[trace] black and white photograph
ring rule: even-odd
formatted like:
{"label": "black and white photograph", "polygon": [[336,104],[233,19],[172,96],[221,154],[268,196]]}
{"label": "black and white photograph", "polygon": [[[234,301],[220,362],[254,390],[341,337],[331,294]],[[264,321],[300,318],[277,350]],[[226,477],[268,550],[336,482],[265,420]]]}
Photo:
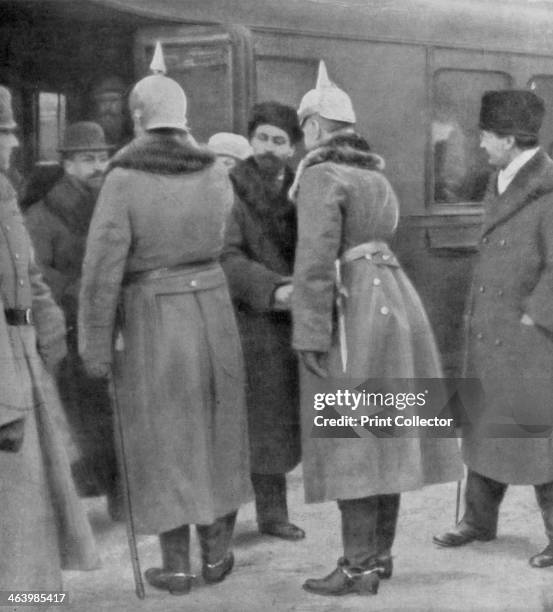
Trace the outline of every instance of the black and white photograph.
{"label": "black and white photograph", "polygon": [[0,0],[0,611],[53,610],[80,612],[357,612],[553,612],[553,0]]}

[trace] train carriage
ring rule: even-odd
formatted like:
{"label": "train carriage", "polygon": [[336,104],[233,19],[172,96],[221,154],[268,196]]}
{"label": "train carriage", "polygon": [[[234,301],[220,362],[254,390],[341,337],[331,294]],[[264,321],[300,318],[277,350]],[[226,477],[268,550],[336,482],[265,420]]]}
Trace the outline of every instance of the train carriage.
{"label": "train carriage", "polygon": [[25,177],[35,165],[55,162],[58,141],[66,122],[90,118],[90,85],[102,76],[116,75],[130,85],[147,72],[155,41],[162,41],[169,75],[182,84],[189,98],[189,123],[196,138],[205,141],[215,131],[245,132],[247,112],[253,102],[273,98],[296,107],[304,92],[314,84],[319,59],[325,59],[331,77],[351,95],[358,117],[358,128],[387,162],[387,174],[401,199],[402,215],[395,248],[426,303],[449,374],[458,374],[463,310],[483,212],[480,201],[490,172],[480,150],[477,120],[480,97],[485,90],[529,86],[544,98],[548,109],[542,133],[542,144],[547,151],[553,143],[553,3],[511,0],[231,0],[0,0],[0,82],[12,90],[21,129],[22,147],[17,169]]}

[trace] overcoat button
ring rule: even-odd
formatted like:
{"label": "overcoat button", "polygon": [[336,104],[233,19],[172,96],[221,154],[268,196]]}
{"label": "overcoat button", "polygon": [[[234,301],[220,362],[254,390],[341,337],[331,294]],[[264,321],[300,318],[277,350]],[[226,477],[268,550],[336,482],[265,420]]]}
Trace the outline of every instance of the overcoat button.
{"label": "overcoat button", "polygon": [[500,346],[502,345],[502,341],[500,339],[496,339],[494,342],[495,346]]}
{"label": "overcoat button", "polygon": [[21,256],[17,253],[16,252],[14,256],[17,261],[20,257]]}
{"label": "overcoat button", "polygon": [[488,242],[488,238],[486,237],[485,237],[482,239],[482,243],[485,244],[489,243]]}
{"label": "overcoat button", "polygon": [[373,285],[378,286],[381,284],[381,280],[378,278],[374,278],[373,281]]}
{"label": "overcoat button", "polygon": [[505,239],[501,239],[499,242],[500,246],[504,246],[506,245],[506,241]]}
{"label": "overcoat button", "polygon": [[10,226],[7,224],[6,223],[5,228],[8,232],[10,230]]}
{"label": "overcoat button", "polygon": [[476,337],[480,340],[482,340],[483,336],[483,334],[481,333],[477,333],[477,336]]}
{"label": "overcoat button", "polygon": [[24,286],[24,284],[25,284],[23,280],[19,280],[19,284],[20,286]]}
{"label": "overcoat button", "polygon": [[483,285],[479,287],[479,291],[480,293],[484,293],[485,292],[485,288]]}
{"label": "overcoat button", "polygon": [[498,296],[502,296],[504,295],[504,291],[500,289],[501,290],[498,290],[497,294]]}
{"label": "overcoat button", "polygon": [[196,280],[192,280],[190,283],[191,288],[192,287],[196,287],[197,286],[197,282]]}
{"label": "overcoat button", "polygon": [[385,315],[389,314],[389,310],[388,307],[384,306],[380,309],[381,314]]}

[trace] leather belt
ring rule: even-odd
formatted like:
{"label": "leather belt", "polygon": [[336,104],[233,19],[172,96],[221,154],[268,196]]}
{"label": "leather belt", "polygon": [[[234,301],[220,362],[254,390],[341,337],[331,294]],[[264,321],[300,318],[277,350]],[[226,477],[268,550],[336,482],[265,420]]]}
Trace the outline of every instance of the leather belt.
{"label": "leather belt", "polygon": [[217,262],[216,260],[211,259],[190,263],[186,263],[180,264],[170,267],[157,268],[152,270],[132,272],[126,274],[123,281],[123,286],[146,280],[152,280],[176,273],[190,271],[190,272],[206,270],[216,266]]}
{"label": "leather belt", "polygon": [[32,325],[34,324],[32,312],[31,308],[19,309],[10,308],[4,310],[5,317],[7,325],[13,326]]}

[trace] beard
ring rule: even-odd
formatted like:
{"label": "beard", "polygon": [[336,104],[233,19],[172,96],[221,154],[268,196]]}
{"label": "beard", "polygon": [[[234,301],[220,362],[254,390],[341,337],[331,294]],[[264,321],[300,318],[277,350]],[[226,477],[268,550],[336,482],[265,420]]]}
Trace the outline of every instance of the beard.
{"label": "beard", "polygon": [[281,173],[285,165],[284,161],[272,153],[265,153],[254,157],[259,170],[260,174],[264,181],[271,182],[275,181],[280,173]]}
{"label": "beard", "polygon": [[122,137],[124,129],[124,117],[120,114],[105,113],[104,115],[98,116],[96,120],[101,126],[103,128],[106,139],[110,144],[118,142]]}

